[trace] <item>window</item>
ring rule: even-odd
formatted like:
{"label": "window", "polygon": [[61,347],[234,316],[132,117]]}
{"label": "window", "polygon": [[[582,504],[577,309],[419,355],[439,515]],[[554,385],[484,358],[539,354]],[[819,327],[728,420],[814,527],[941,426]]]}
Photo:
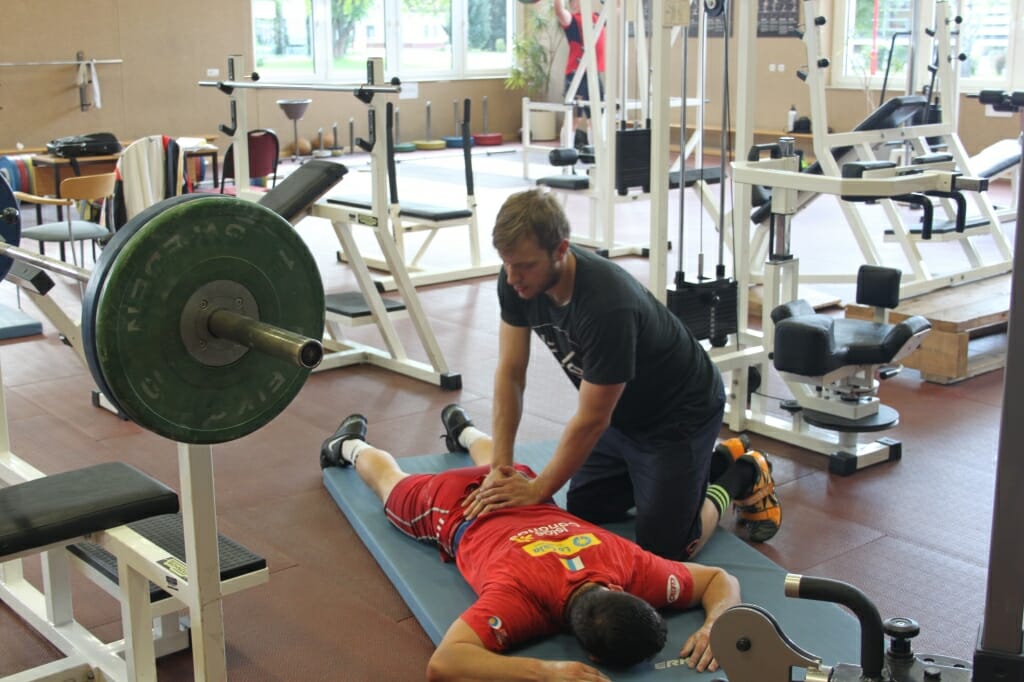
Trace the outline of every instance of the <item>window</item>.
{"label": "window", "polygon": [[962,10],[964,22],[961,26],[959,50],[968,57],[961,65],[961,79],[975,79],[995,85],[999,83],[1008,84],[1010,48],[1010,35],[1012,23],[1011,0],[964,0]]}
{"label": "window", "polygon": [[[879,87],[888,75],[888,90],[903,92],[909,82],[917,93],[931,80],[928,65],[934,61],[934,53],[928,49],[933,40],[919,30],[917,41],[924,41],[925,49],[919,51],[913,73],[906,72],[911,61],[910,44],[912,28],[934,26],[936,3],[911,0],[835,0],[832,23],[834,46],[832,84],[843,87]],[[1013,67],[1015,58],[1020,60],[1023,55],[1014,56],[1011,35],[1016,30],[1012,18],[1024,11],[1024,0],[961,0],[947,3],[950,20],[959,15],[964,20],[954,30],[952,51],[966,55],[967,59],[960,63],[960,88],[969,92],[985,87],[1008,88],[1024,76],[1024,69]]]}
{"label": "window", "polygon": [[366,58],[381,57],[385,59],[385,73],[405,79],[505,76],[511,63],[511,0],[252,0],[255,67],[263,77],[278,80],[321,80],[358,83],[364,81]]}

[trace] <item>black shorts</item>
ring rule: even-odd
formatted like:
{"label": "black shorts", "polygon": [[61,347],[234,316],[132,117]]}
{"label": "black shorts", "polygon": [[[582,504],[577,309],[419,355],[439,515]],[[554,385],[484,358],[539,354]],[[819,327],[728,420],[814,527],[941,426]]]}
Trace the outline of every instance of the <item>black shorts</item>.
{"label": "black shorts", "polygon": [[[577,102],[583,101],[588,102],[590,97],[587,74],[583,73],[575,98]],[[592,117],[589,105],[577,103],[573,110],[576,116],[584,116],[588,118]],[[563,97],[567,94],[575,76],[575,72],[565,76],[563,91]],[[603,99],[604,94],[603,83],[603,78],[599,76],[599,98]]]}
{"label": "black shorts", "polygon": [[702,534],[700,513],[709,482],[711,456],[724,417],[724,407],[694,432],[679,438],[655,437],[641,442],[612,427],[606,430],[583,465],[571,479],[567,500],[567,510],[591,522],[606,523],[624,519],[635,506],[636,541],[640,546],[665,558],[684,561],[690,558]]}

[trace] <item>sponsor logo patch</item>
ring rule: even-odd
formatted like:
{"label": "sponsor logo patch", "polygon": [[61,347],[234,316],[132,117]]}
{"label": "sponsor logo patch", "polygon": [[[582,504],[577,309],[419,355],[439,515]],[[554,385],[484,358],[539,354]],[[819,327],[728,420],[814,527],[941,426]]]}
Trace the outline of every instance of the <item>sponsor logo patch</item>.
{"label": "sponsor logo patch", "polygon": [[521,548],[532,556],[541,556],[552,553],[562,556],[571,556],[588,547],[601,544],[600,540],[592,533],[586,533],[555,541],[539,540],[525,545]]}
{"label": "sponsor logo patch", "polygon": [[503,649],[507,646],[508,640],[508,634],[504,628],[503,623],[499,617],[493,615],[488,618],[487,622],[493,633],[498,646]]}
{"label": "sponsor logo patch", "polygon": [[670,574],[667,581],[667,587],[666,596],[668,603],[674,603],[679,598],[681,590],[679,580],[675,574]]}

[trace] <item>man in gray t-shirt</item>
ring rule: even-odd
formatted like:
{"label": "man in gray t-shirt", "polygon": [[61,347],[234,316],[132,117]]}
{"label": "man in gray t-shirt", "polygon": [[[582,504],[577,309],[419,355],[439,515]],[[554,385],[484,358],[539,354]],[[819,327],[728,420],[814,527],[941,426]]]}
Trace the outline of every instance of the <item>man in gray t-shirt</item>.
{"label": "man in gray t-shirt", "polygon": [[[715,480],[712,459],[724,412],[724,390],[719,370],[688,329],[628,273],[615,264],[569,244],[569,224],[560,206],[550,194],[534,190],[511,195],[498,214],[492,240],[504,264],[497,283],[501,312],[498,367],[495,374],[492,469],[512,465],[515,435],[521,418],[532,329],[543,340],[579,391],[578,408],[566,426],[552,459],[533,481],[494,476],[467,499],[470,515],[544,500],[570,480],[567,507],[572,513],[598,523],[616,520],[636,508],[637,543],[649,550],[676,561],[692,558],[710,535],[724,510],[739,496],[741,520],[751,521],[752,539],[763,540],[775,534],[781,519],[769,468],[760,452],[744,467],[726,466],[750,453],[721,451],[725,463],[715,469],[733,471],[732,480]],[[462,413],[444,423],[449,433],[469,419]]]}

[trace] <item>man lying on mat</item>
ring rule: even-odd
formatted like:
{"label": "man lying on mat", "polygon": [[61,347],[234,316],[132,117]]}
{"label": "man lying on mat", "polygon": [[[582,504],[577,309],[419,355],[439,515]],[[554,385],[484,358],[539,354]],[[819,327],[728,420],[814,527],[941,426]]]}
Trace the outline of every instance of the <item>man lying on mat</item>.
{"label": "man lying on mat", "polygon": [[[693,669],[714,671],[718,667],[710,648],[709,634],[716,617],[740,600],[739,583],[722,569],[664,559],[609,531],[577,518],[550,501],[487,513],[471,521],[465,519],[463,502],[490,471],[490,438],[477,437],[468,452],[476,465],[432,474],[405,473],[392,455],[366,443],[367,420],[356,413],[344,419],[336,432],[322,444],[321,466],[354,466],[358,475],[385,504],[384,513],[394,526],[414,539],[437,543],[444,561],[454,561],[478,598],[447,631],[428,664],[429,680],[482,679],[607,680],[607,676],[586,663],[503,656],[497,653],[529,640],[569,629],[594,661],[621,668],[649,659],[665,647],[667,627],[657,608],[687,609],[702,605],[707,615],[702,626],[685,641],[680,653]],[[515,465],[506,475],[536,476],[527,465]]]}

